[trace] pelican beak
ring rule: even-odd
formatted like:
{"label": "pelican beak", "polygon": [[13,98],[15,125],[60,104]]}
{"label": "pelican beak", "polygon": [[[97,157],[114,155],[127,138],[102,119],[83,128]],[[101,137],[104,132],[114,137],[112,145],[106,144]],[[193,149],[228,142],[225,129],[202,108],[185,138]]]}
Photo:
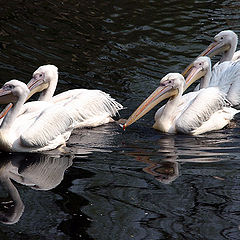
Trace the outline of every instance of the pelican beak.
{"label": "pelican beak", "polygon": [[160,86],[142,103],[128,119],[126,123],[123,126],[124,131],[126,128],[127,127],[132,124],[136,121],[142,117],[147,113],[155,106],[162,101],[170,97],[174,96],[178,94],[178,90],[176,89],[174,89],[170,86]]}
{"label": "pelican beak", "polygon": [[0,119],[1,119],[6,116],[6,115],[12,107],[14,105],[11,103],[9,103],[3,110],[0,114]]}
{"label": "pelican beak", "polygon": [[44,81],[45,80],[45,76],[44,74],[40,74],[36,76],[29,81],[27,85],[30,91],[28,98],[28,99],[34,94],[38,92],[40,92],[47,88],[48,88],[49,84]]}
{"label": "pelican beak", "polygon": [[[230,44],[224,44],[220,42],[214,41],[199,55],[196,59],[201,56],[207,56],[211,58],[212,57],[226,51],[230,49]],[[190,71],[193,66],[193,62],[187,66],[182,73],[183,76],[186,77]]]}
{"label": "pelican beak", "polygon": [[5,117],[8,112],[12,107],[13,106],[12,102],[16,102],[17,100],[16,96],[15,96],[11,93],[12,92],[3,88],[1,88],[0,91],[0,104],[8,104],[3,110],[0,114],[0,119],[4,117]]}
{"label": "pelican beak", "polygon": [[230,44],[223,43],[215,41],[211,43],[199,56],[206,56],[210,57],[210,58],[214,56],[222,53],[230,49]]}
{"label": "pelican beak", "polygon": [[189,73],[185,80],[186,82],[184,87],[184,91],[193,83],[202,77],[205,76],[207,71],[202,68],[198,68],[194,66],[189,70]]}
{"label": "pelican beak", "polygon": [[0,104],[7,104],[11,102],[16,102],[17,100],[16,96],[15,96],[11,93],[12,92],[3,88],[1,88],[0,91]]}

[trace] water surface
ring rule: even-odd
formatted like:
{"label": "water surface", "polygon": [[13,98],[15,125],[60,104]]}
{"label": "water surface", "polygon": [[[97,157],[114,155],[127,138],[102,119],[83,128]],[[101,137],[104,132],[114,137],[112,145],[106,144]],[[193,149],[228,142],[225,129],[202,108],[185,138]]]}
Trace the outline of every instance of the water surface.
{"label": "water surface", "polygon": [[[1,154],[0,220],[4,222],[0,226],[0,239],[171,239],[240,239],[239,189],[240,151],[239,136],[240,116],[236,117],[233,125],[229,128],[199,136],[172,135],[160,133],[151,128],[155,109],[124,132],[114,123],[92,129],[75,130],[68,144],[68,150],[63,156],[56,152],[41,154]],[[126,118],[158,85],[160,79],[168,72],[181,72],[210,42],[215,34],[224,29],[231,29],[240,35],[240,2],[231,0],[219,1],[168,1],[66,1],[18,1],[14,0],[0,5],[0,84],[14,78],[28,82],[33,72],[41,65],[49,63],[54,64],[59,68],[60,78],[57,92],[78,88],[100,89],[109,93],[127,108],[121,112],[121,117]],[[12,195],[8,195],[4,187],[10,186]]]}

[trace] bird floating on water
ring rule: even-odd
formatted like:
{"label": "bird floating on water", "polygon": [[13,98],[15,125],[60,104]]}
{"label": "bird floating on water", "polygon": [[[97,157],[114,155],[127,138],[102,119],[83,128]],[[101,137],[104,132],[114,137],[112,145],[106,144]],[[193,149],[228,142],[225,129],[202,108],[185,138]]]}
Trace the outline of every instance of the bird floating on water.
{"label": "bird floating on water", "polygon": [[68,108],[71,113],[73,118],[75,122],[75,128],[82,127],[95,127],[103,124],[108,123],[113,121],[112,117],[116,116],[119,111],[123,109],[123,106],[114,99],[108,94],[104,92],[99,90],[77,89],[69,90],[59,94],[53,96],[57,85],[58,79],[58,68],[53,65],[43,65],[38,68],[33,74],[31,81],[27,85],[31,91],[30,96],[36,92],[36,86],[41,92],[40,96],[38,100],[52,103],[58,105],[64,106]]}
{"label": "bird floating on water", "polygon": [[[214,40],[198,57],[203,56],[207,56],[211,58],[212,57],[216,55],[222,55],[222,56],[219,62],[214,65],[215,66],[222,63],[226,61],[239,61],[240,59],[240,50],[236,52],[238,41],[238,37],[236,33],[234,31],[230,30],[224,30],[215,35]],[[182,74],[185,78],[189,72],[189,71],[193,65],[193,61],[192,63],[188,65],[182,73]]]}
{"label": "bird floating on water", "polygon": [[14,105],[11,109],[7,109],[0,114],[4,117],[0,127],[0,150],[10,152],[34,152],[50,150],[54,149],[64,144],[69,138],[74,126],[74,121],[71,115],[68,111],[66,107],[58,105],[58,106],[51,103],[45,103],[41,101],[30,102],[29,104],[23,105],[27,99],[30,92],[26,84],[17,80],[11,80],[3,85],[3,86],[0,90],[0,104],[5,104],[10,102]]}
{"label": "bird floating on water", "polygon": [[[146,114],[149,111],[160,102],[165,99],[169,98],[168,102],[157,111],[155,115],[155,121],[154,128],[163,132],[172,133],[182,133],[196,135],[215,130],[218,130],[226,126],[238,111],[230,107],[230,103],[226,98],[225,94],[216,87],[211,87],[202,89],[196,92],[191,92],[182,96],[184,90],[185,80],[181,74],[177,73],[170,73],[161,79],[160,85],[137,109],[128,119],[124,126],[124,129]],[[193,76],[189,76],[188,82],[188,86],[197,79],[204,73],[200,73]]]}
{"label": "bird floating on water", "polygon": [[201,80],[199,85],[195,89],[195,91],[203,88],[212,87],[218,87],[221,91],[225,93],[227,98],[233,106],[238,106],[240,103],[240,61],[235,62],[231,61],[226,61],[217,65],[211,71],[211,61],[209,57],[203,56],[205,57],[199,57],[193,62],[193,66],[189,74],[194,76],[194,75],[201,71],[205,71],[205,76]]}

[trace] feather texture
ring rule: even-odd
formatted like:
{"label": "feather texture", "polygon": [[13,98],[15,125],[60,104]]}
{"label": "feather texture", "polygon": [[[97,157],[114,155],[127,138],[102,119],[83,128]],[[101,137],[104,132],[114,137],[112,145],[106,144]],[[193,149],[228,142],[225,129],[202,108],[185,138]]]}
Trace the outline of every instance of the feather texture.
{"label": "feather texture", "polygon": [[[226,96],[233,106],[236,106],[240,104],[240,61],[232,62],[234,61],[226,61],[220,64],[219,64],[213,68],[212,73],[210,68],[207,70],[211,72],[210,77],[209,87],[219,87],[219,89],[223,92],[227,94]],[[194,91],[198,91],[200,86],[200,84],[198,84]]]}
{"label": "feather texture", "polygon": [[192,132],[192,133],[198,128],[205,122],[209,120],[213,114],[219,110],[222,110],[224,106],[225,107],[230,106],[229,102],[226,98],[224,93],[219,90],[218,88],[212,87],[211,88],[203,89],[197,92],[197,96],[193,99],[190,102],[189,106],[181,115],[178,119],[176,123],[176,128],[178,132],[187,133]]}
{"label": "feather texture", "polygon": [[[226,94],[217,87],[208,87],[195,92],[191,92],[182,96],[185,81],[181,74],[170,73],[161,80],[160,84],[162,84],[165,88],[167,83],[172,85],[178,90],[178,94],[168,100],[168,102],[157,111],[155,115],[155,122],[153,127],[161,131],[171,133],[182,133],[194,135],[200,134],[214,130],[218,130],[226,126],[229,122],[239,111],[231,107],[230,101],[226,98]],[[161,87],[155,91],[157,96],[162,97],[161,93],[164,92],[163,95],[167,93],[163,91]],[[152,103],[149,99],[149,105]],[[172,91],[170,87],[168,91]]]}
{"label": "feather texture", "polygon": [[122,105],[116,101],[108,94],[99,90],[74,89],[76,90],[70,90],[60,94],[52,98],[52,101],[58,105],[64,106],[68,108],[75,122],[75,127],[94,127],[111,121],[111,117],[116,116],[119,110],[123,109]]}
{"label": "feather texture", "polygon": [[43,111],[32,123],[29,127],[28,131],[23,132],[20,137],[21,144],[25,147],[38,149],[40,148],[46,150],[55,148],[64,143],[69,137],[73,128],[73,120],[71,116],[68,111],[64,107],[58,106],[51,106]]}
{"label": "feather texture", "polygon": [[[33,74],[33,77],[28,86],[38,86],[42,84],[45,88],[40,95],[39,100],[53,103],[59,105],[67,107],[73,116],[74,122],[75,127],[93,127],[113,121],[112,117],[116,115],[123,107],[121,104],[116,101],[108,94],[99,90],[75,89],[63,92],[53,97],[58,80],[58,70],[56,66],[52,65],[43,65],[36,70]],[[37,91],[34,87],[33,92]]]}

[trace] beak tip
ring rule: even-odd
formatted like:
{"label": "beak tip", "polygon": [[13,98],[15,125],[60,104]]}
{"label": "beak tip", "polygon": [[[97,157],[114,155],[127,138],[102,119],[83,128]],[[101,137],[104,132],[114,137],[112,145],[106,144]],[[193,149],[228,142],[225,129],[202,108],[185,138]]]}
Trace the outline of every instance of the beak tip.
{"label": "beak tip", "polygon": [[125,123],[122,127],[124,132],[126,129],[126,124]]}

